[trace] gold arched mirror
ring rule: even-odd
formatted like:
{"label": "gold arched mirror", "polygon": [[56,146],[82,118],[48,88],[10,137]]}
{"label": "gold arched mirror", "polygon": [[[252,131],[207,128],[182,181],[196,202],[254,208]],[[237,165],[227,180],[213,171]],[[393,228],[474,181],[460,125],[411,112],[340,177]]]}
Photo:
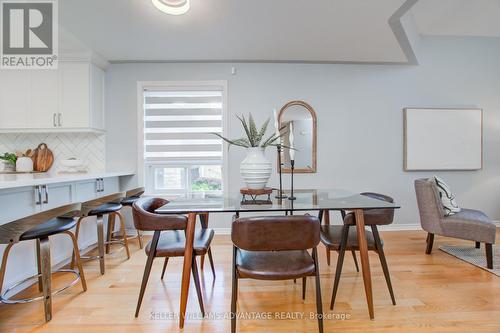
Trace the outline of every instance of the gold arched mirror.
{"label": "gold arched mirror", "polygon": [[[316,130],[317,126],[316,121],[316,114],[314,110],[310,105],[303,101],[291,101],[284,105],[279,112],[278,120],[281,127],[286,127],[283,131],[287,133],[282,138],[282,144],[285,146],[290,146],[290,128],[292,128],[293,136],[294,158],[295,164],[294,173],[316,173],[316,147],[317,135]],[[285,148],[282,151],[283,172],[287,173],[291,172],[290,165],[290,150]]]}

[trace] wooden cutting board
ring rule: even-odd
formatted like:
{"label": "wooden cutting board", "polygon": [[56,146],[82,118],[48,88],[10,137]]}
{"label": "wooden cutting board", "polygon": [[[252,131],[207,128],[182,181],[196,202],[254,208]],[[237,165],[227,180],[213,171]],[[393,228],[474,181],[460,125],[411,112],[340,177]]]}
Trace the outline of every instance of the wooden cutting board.
{"label": "wooden cutting board", "polygon": [[51,167],[54,161],[54,157],[52,152],[45,143],[41,143],[35,150],[33,154],[34,170],[40,172],[44,172],[48,171]]}

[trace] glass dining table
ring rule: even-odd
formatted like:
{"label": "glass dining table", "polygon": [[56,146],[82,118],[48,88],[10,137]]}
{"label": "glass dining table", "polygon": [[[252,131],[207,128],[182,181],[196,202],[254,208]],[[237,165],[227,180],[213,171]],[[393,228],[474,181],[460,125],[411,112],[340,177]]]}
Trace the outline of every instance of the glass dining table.
{"label": "glass dining table", "polygon": [[188,214],[188,220],[186,234],[186,242],[182,277],[179,326],[183,329],[185,318],[190,279],[196,216],[198,215],[208,224],[208,214],[223,213],[233,213],[237,216],[243,213],[247,214],[256,213],[283,213],[292,215],[298,213],[317,212],[320,220],[330,211],[340,211],[345,210],[354,212],[358,239],[363,280],[370,318],[374,319],[371,276],[369,264],[367,243],[364,220],[364,211],[372,209],[396,209],[401,208],[397,204],[386,202],[344,190],[336,189],[307,189],[294,191],[295,200],[275,198],[276,193],[256,199],[248,198],[243,198],[240,194],[231,196],[192,193],[182,198],[173,199],[165,205],[155,210],[156,214]]}

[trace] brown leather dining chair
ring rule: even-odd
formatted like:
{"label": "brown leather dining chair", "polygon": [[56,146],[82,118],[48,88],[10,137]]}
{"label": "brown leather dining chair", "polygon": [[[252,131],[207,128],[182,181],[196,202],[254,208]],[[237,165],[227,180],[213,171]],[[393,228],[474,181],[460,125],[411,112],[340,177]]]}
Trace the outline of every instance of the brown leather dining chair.
{"label": "brown leather dining chair", "polygon": [[[157,257],[164,257],[165,259],[162,274],[163,277],[169,257],[180,257],[184,256],[185,246],[185,234],[188,217],[181,215],[166,215],[154,214],[155,210],[169,202],[168,200],[157,198],[142,198],[133,203],[132,207],[133,211],[133,217],[135,228],[140,231],[154,231],[153,238],[146,246],[145,251],[148,256],[144,272],[139,296],[135,313],[135,317],[138,317],[139,312],[154,259]],[[205,314],[202,295],[196,260],[196,257],[204,255],[208,252],[214,233],[213,229],[206,228],[196,229],[193,248],[192,271],[200,309],[204,317]]]}
{"label": "brown leather dining chair", "polygon": [[[251,217],[234,219],[232,225],[233,259],[231,317],[231,332],[236,333],[236,310],[239,279],[278,280],[283,280],[305,278],[309,276],[315,276],[316,284],[316,301],[319,332],[323,333],[322,306],[317,249],[320,239],[320,223],[318,218],[307,215],[298,216]],[[307,252],[312,248],[312,256]]]}
{"label": "brown leather dining chair", "polygon": [[[321,225],[321,242],[329,249],[339,251],[330,308],[333,309],[338,289],[344,259],[345,251],[359,251],[357,235],[355,228],[355,218],[353,213],[343,214],[344,217],[342,226],[336,225]],[[371,227],[371,231],[365,230],[368,246],[368,250],[374,251],[378,254],[389,291],[393,305],[396,305],[396,303],[389,272],[383,248],[383,243],[380,237],[377,226],[382,225],[388,225],[392,223],[394,218],[394,209],[373,209],[364,212],[364,217],[365,225]],[[376,193],[366,192],[360,194],[376,199],[393,203],[394,201],[391,197]]]}

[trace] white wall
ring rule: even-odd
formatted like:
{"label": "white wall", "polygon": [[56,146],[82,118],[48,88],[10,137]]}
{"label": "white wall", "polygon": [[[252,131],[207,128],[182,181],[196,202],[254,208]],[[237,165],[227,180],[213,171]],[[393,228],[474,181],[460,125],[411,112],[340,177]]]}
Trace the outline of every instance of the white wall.
{"label": "white wall", "polygon": [[[484,167],[482,171],[438,173],[451,184],[461,205],[483,210],[494,219],[500,220],[500,107],[500,39],[490,38],[462,39],[425,37],[419,51],[419,66],[374,65],[254,64],[236,64],[237,75],[230,75],[231,64],[112,64],[107,73],[107,165],[110,170],[135,169],[137,162],[137,106],[136,81],[161,80],[228,80],[229,137],[241,137],[241,130],[234,114],[252,112],[259,122],[272,115],[272,108],[279,108],[288,101],[298,99],[308,102],[316,110],[318,118],[318,173],[311,175],[297,175],[296,183],[299,187],[318,188],[343,188],[355,191],[376,191],[393,196],[402,207],[396,216],[396,224],[419,224],[413,185],[414,179],[433,175],[428,172],[403,172],[403,127],[402,108],[407,107],[478,107],[484,108]],[[235,192],[240,187],[239,164],[244,157],[244,151],[232,147],[229,158],[230,191]],[[229,218],[225,218],[215,226],[229,226]],[[276,185],[277,176],[272,176],[271,185]],[[268,150],[269,158],[274,158],[274,151]]]}

